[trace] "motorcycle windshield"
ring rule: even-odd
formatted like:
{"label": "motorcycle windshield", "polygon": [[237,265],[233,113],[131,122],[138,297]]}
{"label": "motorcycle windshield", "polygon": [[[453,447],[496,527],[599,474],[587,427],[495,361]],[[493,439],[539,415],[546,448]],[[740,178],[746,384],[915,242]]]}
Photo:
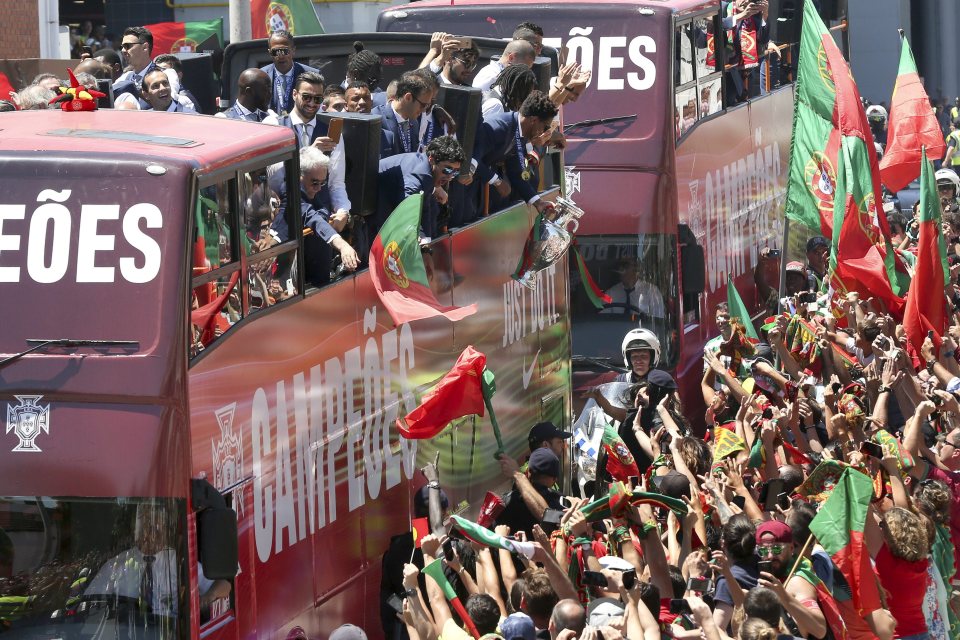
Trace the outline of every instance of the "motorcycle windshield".
{"label": "motorcycle windshield", "polygon": [[679,354],[678,325],[679,303],[677,268],[676,237],[668,234],[641,234],[628,236],[586,236],[577,238],[577,244],[585,265],[599,290],[610,297],[610,302],[601,302],[598,296],[591,295],[590,287],[581,279],[576,260],[571,260],[571,313],[573,328],[573,355],[609,360],[616,366],[623,367],[621,345],[624,335],[633,328],[642,327],[654,332],[661,342],[661,356],[657,368],[670,369],[676,366]]}
{"label": "motorcycle windshield", "polygon": [[181,499],[104,499],[37,497],[0,497],[0,627],[5,638],[61,638],[66,639],[109,638],[184,638],[188,629],[187,617],[188,572],[186,562],[185,501]]}

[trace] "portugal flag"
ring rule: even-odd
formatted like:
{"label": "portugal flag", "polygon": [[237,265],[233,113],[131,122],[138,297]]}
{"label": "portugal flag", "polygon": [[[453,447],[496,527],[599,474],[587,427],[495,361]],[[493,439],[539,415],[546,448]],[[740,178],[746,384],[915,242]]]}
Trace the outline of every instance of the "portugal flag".
{"label": "portugal flag", "polygon": [[396,325],[419,319],[442,315],[452,321],[457,321],[476,312],[476,303],[465,307],[442,306],[436,298],[428,281],[420,249],[418,232],[419,228],[423,194],[413,194],[404,199],[390,215],[372,244],[369,257],[370,276],[378,296]]}
{"label": "portugal flag", "polygon": [[841,572],[850,588],[854,606],[861,617],[882,607],[879,592],[864,538],[864,531],[869,506],[873,493],[873,481],[864,474],[849,467],[844,470],[833,490],[810,524],[810,530]]}
{"label": "portugal flag", "polygon": [[603,427],[602,445],[606,452],[606,469],[612,478],[626,483],[631,476],[640,476],[639,471],[636,463],[632,455],[615,428],[608,424]]}
{"label": "portugal flag", "polygon": [[216,37],[218,45],[222,47],[223,19],[219,18],[214,20],[187,22],[167,22],[144,25],[153,34],[154,42],[152,56],[169,53],[196,52],[199,45],[212,36]]}
{"label": "portugal flag", "polygon": [[251,23],[252,35],[254,39],[267,37],[274,31],[283,30],[288,31],[295,36],[321,34],[325,32],[318,18],[312,0],[251,0]]}
{"label": "portugal flag", "polygon": [[920,78],[908,41],[903,36],[898,75],[891,102],[887,147],[880,163],[882,182],[892,192],[899,192],[921,173],[921,148],[926,147],[928,157],[943,158],[945,150],[945,143],[937,120]]}
{"label": "portugal flag", "polygon": [[924,150],[922,154],[919,217],[920,226],[915,274],[907,298],[903,322],[905,333],[918,354],[929,330],[933,330],[935,346],[939,352],[941,338],[948,321],[948,313],[944,291],[945,283],[949,281],[949,269],[945,262],[946,246],[941,227],[941,210],[936,185],[934,170]]}
{"label": "portugal flag", "polygon": [[483,394],[482,381],[486,360],[485,355],[468,346],[461,354],[451,371],[446,374],[436,387],[423,397],[420,405],[404,417],[397,420],[397,426],[402,436],[409,439],[429,439],[440,433],[450,421],[465,416],[475,414],[483,416],[485,409],[485,399]]}

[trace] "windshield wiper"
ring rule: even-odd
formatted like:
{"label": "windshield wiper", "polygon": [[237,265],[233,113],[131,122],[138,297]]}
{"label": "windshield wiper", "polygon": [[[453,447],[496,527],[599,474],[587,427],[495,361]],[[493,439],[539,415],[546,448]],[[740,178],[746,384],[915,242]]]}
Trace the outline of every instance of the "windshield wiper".
{"label": "windshield wiper", "polygon": [[638,117],[635,113],[631,115],[615,116],[611,117],[587,120],[585,120],[569,124],[563,127],[565,133],[575,128],[579,128],[628,120]]}
{"label": "windshield wiper", "polygon": [[621,373],[626,371],[623,367],[612,365],[614,358],[606,358],[606,362],[599,358],[580,355],[574,355],[570,357],[573,363],[581,363],[592,364],[600,368]]}
{"label": "windshield wiper", "polygon": [[103,348],[114,348],[119,347],[133,349],[139,348],[139,342],[134,340],[100,340],[82,339],[80,340],[59,338],[61,339],[26,339],[27,343],[33,345],[29,348],[0,361],[0,368],[36,351],[52,346],[70,348],[84,347]]}

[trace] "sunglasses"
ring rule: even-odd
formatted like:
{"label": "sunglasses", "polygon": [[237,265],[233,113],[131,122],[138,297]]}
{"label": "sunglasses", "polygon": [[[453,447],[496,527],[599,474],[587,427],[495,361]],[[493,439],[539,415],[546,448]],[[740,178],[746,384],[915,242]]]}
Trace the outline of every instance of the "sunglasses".
{"label": "sunglasses", "polygon": [[471,56],[454,56],[454,59],[460,62],[467,70],[471,70],[475,68],[478,63],[478,58]]}
{"label": "sunglasses", "polygon": [[326,180],[311,179],[309,184],[313,187],[318,188],[322,186],[322,185],[326,183]]}
{"label": "sunglasses", "polygon": [[757,546],[757,554],[761,557],[767,557],[779,555],[783,552],[784,546],[780,544],[776,544],[768,546]]}
{"label": "sunglasses", "polygon": [[268,49],[269,53],[272,57],[276,57],[288,55],[291,49],[287,48],[277,47],[279,48]]}
{"label": "sunglasses", "polygon": [[304,102],[309,103],[321,104],[323,100],[322,95],[317,95],[302,93],[297,93]]}
{"label": "sunglasses", "polygon": [[441,170],[444,176],[449,176],[453,178],[458,177],[460,173],[460,169],[455,169],[451,167],[443,167]]}
{"label": "sunglasses", "polygon": [[132,48],[140,45],[144,43],[138,42],[129,42],[127,43],[123,43],[121,44],[121,48],[123,51],[127,51]]}
{"label": "sunglasses", "polygon": [[422,101],[415,97],[414,96],[414,101],[421,105],[422,109],[429,109],[431,105]]}

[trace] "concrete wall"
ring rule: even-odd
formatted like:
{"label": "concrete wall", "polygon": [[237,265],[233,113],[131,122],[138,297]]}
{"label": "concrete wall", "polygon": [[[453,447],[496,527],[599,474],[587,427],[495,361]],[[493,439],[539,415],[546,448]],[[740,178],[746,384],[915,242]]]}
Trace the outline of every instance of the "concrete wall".
{"label": "concrete wall", "polygon": [[850,59],[854,76],[861,95],[874,103],[885,103],[889,106],[899,64],[900,44],[897,29],[902,28],[911,40],[909,0],[848,0]]}

